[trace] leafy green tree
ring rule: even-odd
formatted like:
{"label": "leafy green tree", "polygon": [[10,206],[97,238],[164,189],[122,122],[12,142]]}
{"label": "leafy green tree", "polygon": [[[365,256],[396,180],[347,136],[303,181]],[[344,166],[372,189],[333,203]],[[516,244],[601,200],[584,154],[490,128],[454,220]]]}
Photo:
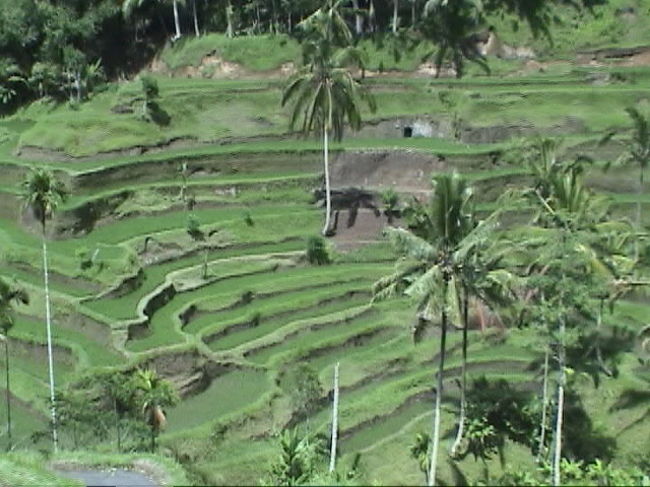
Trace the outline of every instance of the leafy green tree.
{"label": "leafy green tree", "polygon": [[156,439],[162,429],[165,427],[166,419],[163,408],[174,405],[178,402],[179,398],[171,383],[158,375],[155,371],[138,369],[133,376],[133,388],[135,392],[135,401],[139,408],[145,416],[145,420],[150,429],[151,451],[155,452]]}
{"label": "leafy green tree", "polygon": [[534,185],[525,192],[530,204],[536,209],[533,222],[537,227],[529,229],[522,246],[530,248],[532,258],[528,263],[532,273],[528,279],[529,293],[534,297],[531,308],[530,320],[537,323],[546,335],[558,370],[554,441],[552,468],[554,486],[560,483],[565,390],[567,386],[567,370],[571,369],[567,361],[567,351],[579,344],[581,337],[585,337],[593,323],[597,321],[592,305],[593,291],[602,287],[603,275],[609,276],[613,270],[606,268],[607,256],[611,257],[611,248],[607,241],[619,235],[620,228],[607,221],[607,204],[585,187],[582,178],[582,164],[579,160],[567,163],[561,162],[557,156],[557,145],[549,140],[538,142],[536,155],[531,167],[534,177]]}
{"label": "leafy green tree", "polygon": [[0,104],[5,105],[9,105],[15,98],[19,96],[20,90],[22,86],[26,85],[26,82],[24,74],[20,67],[16,64],[12,63],[9,60],[3,59],[0,62]]}
{"label": "leafy green tree", "polygon": [[28,80],[29,84],[35,89],[41,98],[52,94],[59,87],[61,74],[58,66],[52,63],[36,62],[32,67],[31,75]]}
{"label": "leafy green tree", "polygon": [[[195,243],[199,244],[206,241],[206,236],[205,232],[200,228],[200,223],[198,219],[195,215],[189,215],[187,222],[186,231],[190,236]],[[202,279],[207,279],[208,271],[208,263],[209,247],[206,246],[204,250],[204,256],[202,270]]]}
{"label": "leafy green tree", "polygon": [[392,224],[393,218],[399,215],[399,195],[393,188],[389,188],[381,192],[381,198],[383,206],[383,211],[387,218],[389,224]]}
{"label": "leafy green tree", "polygon": [[307,240],[307,245],[306,256],[309,263],[316,265],[324,265],[331,262],[330,256],[327,249],[326,241],[320,236],[310,236]]}
{"label": "leafy green tree", "polygon": [[145,75],[140,77],[142,88],[143,101],[142,114],[143,119],[150,121],[153,119],[153,113],[157,107],[157,103],[160,97],[158,85],[157,81],[152,77],[148,75]]}
{"label": "leafy green tree", "polygon": [[66,197],[67,193],[64,184],[45,169],[34,169],[23,183],[23,197],[26,205],[32,212],[41,225],[45,300],[49,374],[53,446],[55,451],[57,450],[56,407],[54,393],[54,376],[52,350],[51,321],[51,312],[48,276],[48,266],[46,232],[46,223]]}
{"label": "leafy green tree", "polygon": [[96,432],[104,427],[102,419],[98,418],[97,411],[87,391],[70,389],[65,391],[58,391],[56,395],[57,410],[58,416],[58,423],[62,433],[63,433],[67,427],[71,431],[73,448],[76,450],[80,447],[80,436],[88,435],[91,432]]}
{"label": "leafy green tree", "polygon": [[428,452],[431,439],[429,435],[425,432],[421,432],[416,435],[413,443],[410,448],[410,456],[418,462],[418,465],[425,477],[425,483],[429,486],[429,466],[430,460]]}
{"label": "leafy green tree", "polygon": [[304,417],[313,412],[322,396],[323,389],[316,371],[306,363],[301,363],[288,369],[281,380],[281,387],[289,394],[292,408],[299,417]]}
{"label": "leafy green tree", "polygon": [[319,437],[312,438],[308,436],[300,437],[295,429],[291,430],[284,430],[280,436],[279,440],[280,454],[276,462],[272,464],[270,469],[271,483],[275,485],[284,486],[294,486],[304,484],[310,481],[318,472],[318,466],[322,461],[324,454],[324,449],[322,441]]}
{"label": "leafy green tree", "polygon": [[291,129],[295,128],[301,118],[300,130],[304,135],[321,132],[323,139],[326,205],[326,217],[322,233],[327,236],[330,232],[331,200],[329,165],[329,138],[332,134],[337,141],[342,138],[346,121],[354,131],[361,127],[361,102],[365,102],[371,110],[375,111],[375,102],[370,92],[353,77],[348,66],[362,64],[360,51],[350,47],[352,36],[338,9],[343,0],[327,0],[325,5],[300,24],[306,33],[306,39],[303,45],[303,56],[306,64],[293,76],[289,79],[281,100],[282,107],[292,102]]}
{"label": "leafy green tree", "polygon": [[11,396],[10,379],[9,344],[8,334],[15,322],[14,312],[13,308],[14,304],[28,304],[29,300],[27,293],[23,290],[12,285],[4,279],[0,277],[0,329],[2,333],[0,338],[4,343],[6,380],[5,389],[6,397],[7,419],[7,451],[11,451],[12,447],[12,431],[10,394]]}

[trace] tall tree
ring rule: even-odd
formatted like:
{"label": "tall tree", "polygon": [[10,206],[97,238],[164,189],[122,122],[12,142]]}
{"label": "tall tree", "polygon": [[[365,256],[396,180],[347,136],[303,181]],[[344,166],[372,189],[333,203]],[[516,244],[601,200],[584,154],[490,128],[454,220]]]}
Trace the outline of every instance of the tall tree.
{"label": "tall tree", "polygon": [[326,4],[300,24],[305,30],[307,38],[303,45],[303,55],[306,65],[288,80],[281,102],[282,106],[293,103],[290,127],[293,129],[301,118],[300,131],[304,134],[321,133],[323,138],[323,149],[325,180],[326,214],[325,222],[322,233],[327,236],[330,232],[331,200],[329,165],[329,138],[332,134],[336,140],[342,140],[345,122],[355,131],[361,127],[361,102],[365,102],[372,112],[376,107],[374,98],[368,90],[354,78],[348,68],[350,65],[363,66],[360,50],[348,46],[352,40],[352,35],[339,10],[342,0],[327,0]]}
{"label": "tall tree", "polygon": [[194,28],[196,37],[200,37],[200,32],[199,28],[197,10],[197,6],[196,4],[197,0],[192,0],[192,4],[193,24]]}
{"label": "tall tree", "polygon": [[338,423],[339,395],[339,362],[336,362],[334,370],[333,399],[332,423],[331,438],[331,446],[329,468],[330,473],[334,473],[337,451]]}
{"label": "tall tree", "polygon": [[0,339],[4,342],[6,381],[5,387],[6,397],[7,419],[7,451],[12,450],[12,426],[11,422],[10,381],[9,342],[8,334],[13,326],[15,321],[13,305],[18,303],[27,304],[29,301],[27,293],[23,290],[11,285],[4,279],[0,277],[0,329],[2,332]]}
{"label": "tall tree", "polygon": [[393,7],[392,28],[392,33],[396,35],[398,27],[398,22],[399,0],[393,0]]}
{"label": "tall tree", "polygon": [[[557,365],[556,404],[552,461],[552,481],[554,485],[560,485],[560,466],[562,455],[564,408],[564,398],[567,385],[567,349],[575,344],[576,336],[585,334],[584,325],[597,320],[593,311],[593,290],[602,286],[604,274],[609,275],[610,271],[606,267],[606,259],[599,257],[599,250],[609,252],[607,240],[620,230],[607,219],[607,203],[585,187],[582,178],[583,167],[580,159],[566,163],[557,158],[558,145],[549,139],[537,142],[530,166],[534,178],[533,186],[524,193],[535,211],[533,221],[534,227],[528,229],[523,246],[529,248],[532,257],[528,265],[533,271],[529,279],[529,288],[534,298],[531,307],[530,319],[540,324],[549,342],[548,346]],[[540,452],[543,447],[543,439],[540,437]]]}
{"label": "tall tree", "polygon": [[[470,197],[464,205],[466,223],[463,235],[459,236],[458,244],[453,253],[453,277],[450,289],[452,317],[453,321],[462,328],[461,394],[460,399],[460,411],[456,438],[452,445],[451,454],[455,456],[463,436],[466,415],[467,359],[470,306],[475,309],[479,318],[495,313],[495,307],[508,305],[514,296],[513,291],[518,283],[516,277],[506,269],[503,263],[504,257],[512,251],[507,240],[494,238],[500,212],[496,211],[480,222],[476,219]],[[424,239],[430,239],[437,231],[431,227],[428,207],[414,200],[404,211],[410,230]],[[501,201],[498,207],[507,206],[507,202]],[[426,324],[428,320],[421,320],[420,324]],[[416,327],[416,334],[422,332]]]}
{"label": "tall tree", "polygon": [[48,268],[46,226],[47,220],[51,218],[58,207],[65,199],[67,192],[62,182],[60,181],[48,171],[43,169],[33,169],[31,173],[23,183],[23,199],[41,225],[42,235],[42,248],[45,298],[49,376],[53,443],[55,452],[57,451],[56,409],[54,389],[54,378],[51,327],[51,312],[48,276]]}
{"label": "tall tree", "polygon": [[[401,258],[396,265],[395,273],[378,280],[373,289],[375,299],[382,299],[398,293],[403,293],[417,300],[419,313],[422,318],[419,323],[431,323],[435,315],[439,316],[441,329],[438,366],[431,454],[428,477],[429,485],[435,485],[440,434],[441,406],[446,348],[446,338],[449,316],[453,306],[453,289],[455,285],[456,262],[454,254],[469,242],[464,240],[472,231],[473,219],[469,210],[472,192],[466,181],[457,174],[435,176],[434,181],[434,191],[425,212],[419,214],[420,221],[418,235],[406,229],[387,227],[385,231]],[[414,331],[417,338],[421,331],[417,326]]]}
{"label": "tall tree", "polygon": [[182,35],[180,27],[180,24],[178,8],[178,2],[181,0],[172,0],[172,4],[174,17],[175,29],[175,34],[172,38],[172,42],[173,41],[179,40]]}
{"label": "tall tree", "polygon": [[639,245],[639,240],[642,229],[642,207],[641,196],[644,191],[644,172],[650,161],[650,117],[644,117],[635,107],[629,107],[625,110],[633,121],[632,143],[629,145],[624,158],[625,163],[637,165],[639,169],[639,176],[637,193],[636,212],[636,229],[638,234],[635,244],[635,259],[638,260],[640,252]]}

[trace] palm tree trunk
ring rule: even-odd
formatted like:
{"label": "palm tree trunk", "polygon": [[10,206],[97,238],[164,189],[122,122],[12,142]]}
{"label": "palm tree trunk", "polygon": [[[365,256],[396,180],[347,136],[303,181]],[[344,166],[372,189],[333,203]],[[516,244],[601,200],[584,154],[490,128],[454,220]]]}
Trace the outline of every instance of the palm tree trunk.
{"label": "palm tree trunk", "polygon": [[207,279],[208,269],[208,256],[209,250],[210,249],[206,248],[204,253],[204,257],[203,268],[202,277],[204,280]]}
{"label": "palm tree trunk", "polygon": [[331,202],[330,176],[329,173],[328,148],[328,124],[324,124],[325,126],[323,131],[324,149],[324,161],[325,183],[326,209],[325,222],[322,233],[325,237],[329,234],[330,226]]}
{"label": "palm tree trunk", "polygon": [[463,326],[462,349],[461,380],[460,412],[459,417],[459,424],[456,437],[451,449],[451,456],[455,455],[463,437],[465,417],[466,413],[466,389],[467,385],[466,378],[467,351],[468,341],[468,294],[466,289],[463,285]]}
{"label": "palm tree trunk", "polygon": [[545,447],[545,440],[547,416],[548,394],[548,375],[549,353],[548,346],[545,351],[545,356],[543,374],[543,384],[542,413],[540,433],[538,445],[537,459],[538,464],[545,453],[544,451]]}
{"label": "palm tree trunk", "polygon": [[337,362],[335,366],[334,373],[333,402],[332,424],[331,439],[331,445],[329,469],[330,473],[334,472],[336,459],[336,458],[338,427],[338,413],[339,391],[339,363]]}
{"label": "palm tree trunk", "polygon": [[[439,365],[437,381],[432,442],[432,446],[430,468],[428,478],[428,484],[430,487],[435,485],[436,480],[437,460],[440,436],[441,400],[443,385],[443,379],[446,341],[447,323],[447,310],[443,307],[441,319],[441,336],[439,356]],[[447,295],[448,279],[445,275],[444,282],[443,296]]]}
{"label": "palm tree trunk", "polygon": [[600,342],[600,332],[602,325],[602,319],[604,304],[604,299],[601,299],[599,305],[599,310],[597,315],[596,332],[595,342],[596,354],[597,361],[600,368],[606,375],[611,377],[613,375],[612,371],[608,368],[604,362],[601,349]]}
{"label": "palm tree trunk", "polygon": [[641,198],[643,192],[644,186],[644,171],[643,166],[640,166],[639,184],[638,189],[636,209],[636,223],[637,237],[635,240],[635,260],[638,261],[640,253],[639,242],[639,235],[637,235],[641,232],[642,224],[641,219],[642,215],[642,211]]}
{"label": "palm tree trunk", "polygon": [[353,0],[352,3],[353,3],[353,7],[355,10],[355,30],[357,35],[361,35],[363,32],[363,19],[360,13],[359,12],[359,5],[358,0]]}
{"label": "palm tree trunk", "polygon": [[117,445],[117,449],[118,453],[121,453],[121,440],[120,419],[117,404],[117,399],[115,396],[113,399],[115,416],[116,434]]}
{"label": "palm tree trunk", "polygon": [[370,0],[368,16],[368,19],[369,29],[371,32],[375,32],[376,28],[375,19],[376,21],[375,14],[374,1]]}
{"label": "palm tree trunk", "polygon": [[49,379],[51,408],[52,430],[53,445],[55,454],[58,450],[58,445],[55,402],[54,389],[54,379],[53,362],[52,349],[51,326],[51,314],[48,276],[47,253],[47,248],[45,234],[45,227],[43,224],[43,239],[42,243],[43,253],[44,284],[45,292],[46,316],[47,345],[48,351]]}
{"label": "palm tree trunk", "polygon": [[151,452],[154,453],[155,451],[155,426],[152,425],[151,428]]}
{"label": "palm tree trunk", "polygon": [[8,341],[8,337],[5,333],[5,357],[6,379],[6,396],[7,418],[7,436],[8,440],[7,447],[7,451],[11,451],[12,447],[11,415],[10,392],[10,382],[9,359]]}
{"label": "palm tree trunk", "polygon": [[553,462],[553,486],[556,487],[560,486],[561,479],[560,476],[560,470],[562,439],[563,408],[564,402],[564,395],[565,373],[564,367],[565,357],[564,340],[565,326],[563,318],[560,323],[560,340],[558,354],[558,358],[559,370],[557,410],[555,430],[554,455]]}
{"label": "palm tree trunk", "polygon": [[400,0],[393,0],[394,7],[393,11],[392,30],[393,34],[396,34],[397,30],[398,20],[398,1]]}
{"label": "palm tree trunk", "polygon": [[173,0],[173,8],[175,27],[176,32],[173,40],[177,40],[181,37],[180,26],[177,0]]}
{"label": "palm tree trunk", "polygon": [[[233,36],[232,7],[230,0],[228,0],[228,2],[226,8],[226,16],[227,24],[226,35],[228,38],[232,38]],[[258,12],[258,19],[259,17],[259,10]]]}
{"label": "palm tree trunk", "polygon": [[196,0],[193,0],[193,20],[196,38],[200,36],[200,32],[198,24],[197,10],[196,5]]}

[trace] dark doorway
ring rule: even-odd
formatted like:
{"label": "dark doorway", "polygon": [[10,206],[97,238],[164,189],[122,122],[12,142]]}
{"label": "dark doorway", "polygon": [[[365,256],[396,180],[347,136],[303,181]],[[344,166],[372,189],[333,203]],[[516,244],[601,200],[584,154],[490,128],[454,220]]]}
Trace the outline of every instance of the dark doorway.
{"label": "dark doorway", "polygon": [[406,138],[411,138],[413,134],[413,128],[409,126],[407,126],[403,128],[403,137]]}

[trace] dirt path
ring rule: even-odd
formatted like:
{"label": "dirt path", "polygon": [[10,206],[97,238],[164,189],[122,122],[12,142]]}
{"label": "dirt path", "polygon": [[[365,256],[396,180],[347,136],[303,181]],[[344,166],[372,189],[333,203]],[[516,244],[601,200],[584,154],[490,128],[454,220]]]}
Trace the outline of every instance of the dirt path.
{"label": "dirt path", "polygon": [[104,470],[106,471],[86,470],[57,470],[56,473],[64,477],[82,481],[88,486],[107,487],[158,487],[158,484],[148,477],[140,473],[119,469]]}

